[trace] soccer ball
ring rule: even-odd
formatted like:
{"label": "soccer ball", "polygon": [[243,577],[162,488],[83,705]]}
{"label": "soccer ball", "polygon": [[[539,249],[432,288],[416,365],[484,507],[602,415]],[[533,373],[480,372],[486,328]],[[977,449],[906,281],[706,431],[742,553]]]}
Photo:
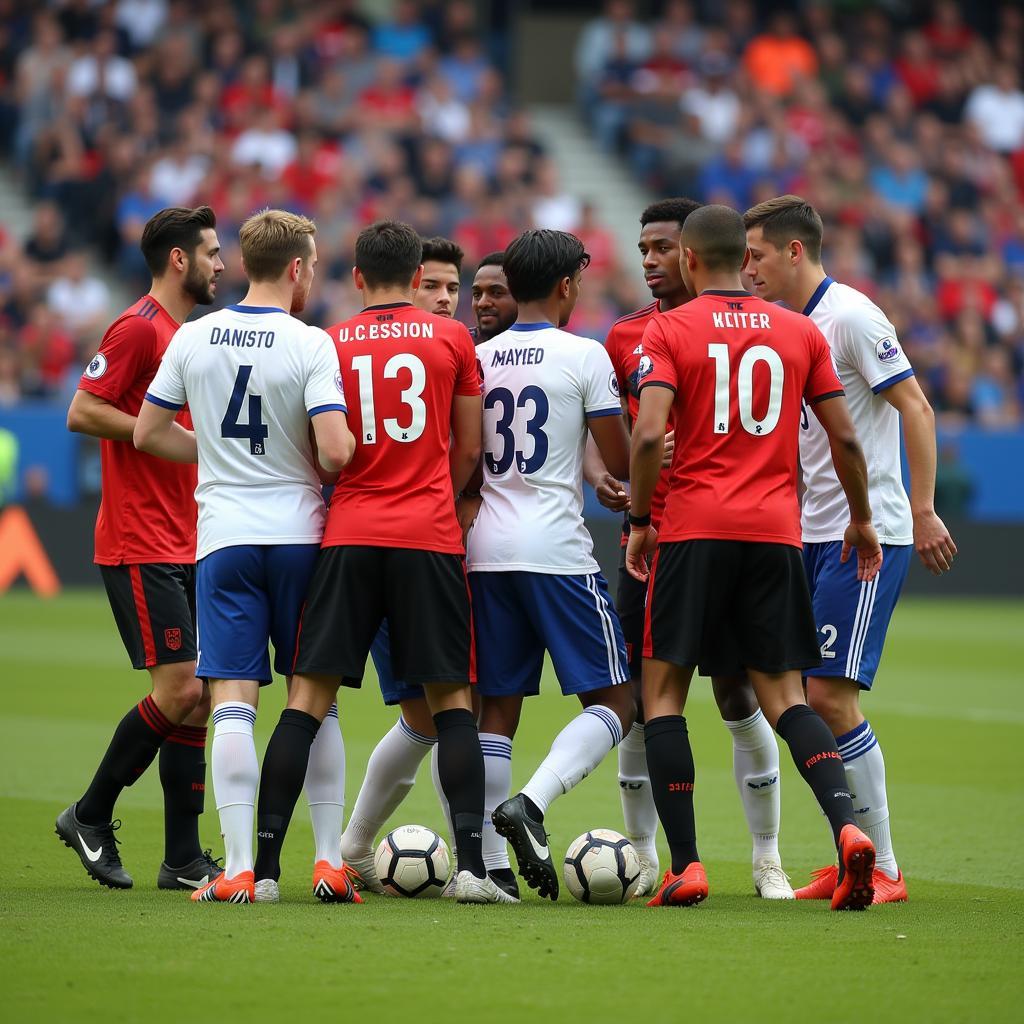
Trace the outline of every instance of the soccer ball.
{"label": "soccer ball", "polygon": [[633,844],[618,832],[608,829],[594,829],[580,836],[569,846],[564,860],[563,875],[568,889],[577,900],[593,904],[621,904],[630,899],[637,889],[641,871],[640,859]]}
{"label": "soccer ball", "polygon": [[430,828],[417,825],[406,825],[393,830],[382,840],[377,849],[374,862],[377,875],[387,893],[412,898],[436,896],[444,889],[450,874],[450,852],[444,840]]}

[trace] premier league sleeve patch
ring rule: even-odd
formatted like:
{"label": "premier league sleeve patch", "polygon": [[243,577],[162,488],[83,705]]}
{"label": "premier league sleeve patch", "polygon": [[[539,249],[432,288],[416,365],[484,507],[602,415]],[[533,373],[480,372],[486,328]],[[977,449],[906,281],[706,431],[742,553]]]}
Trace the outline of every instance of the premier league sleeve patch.
{"label": "premier league sleeve patch", "polygon": [[644,354],[640,357],[637,373],[637,378],[638,382],[643,380],[653,372],[654,366],[652,358],[648,354]]}
{"label": "premier league sleeve patch", "polygon": [[609,380],[609,389],[616,397],[620,397],[620,390],[617,376],[613,370]]}
{"label": "premier league sleeve patch", "polygon": [[342,375],[340,371],[334,375],[334,381],[336,388],[340,395],[344,396],[344,388]]}
{"label": "premier league sleeve patch", "polygon": [[100,379],[105,373],[108,367],[108,363],[104,354],[98,352],[93,358],[87,366],[85,370],[85,376],[92,380]]}
{"label": "premier league sleeve patch", "polygon": [[876,344],[876,354],[878,359],[883,363],[889,363],[899,358],[901,354],[901,349],[894,338],[884,338]]}

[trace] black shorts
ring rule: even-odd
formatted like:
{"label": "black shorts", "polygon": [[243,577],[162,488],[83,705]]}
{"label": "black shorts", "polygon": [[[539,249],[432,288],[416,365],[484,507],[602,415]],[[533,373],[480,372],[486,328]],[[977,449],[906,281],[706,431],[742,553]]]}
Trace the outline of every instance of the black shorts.
{"label": "black shorts", "polygon": [[800,548],[791,545],[720,540],[692,540],[659,544],[652,569],[643,655],[683,666],[697,666],[701,676],[735,675],[746,669],[770,673],[818,667],[821,663],[819,642]]}
{"label": "black shorts", "polygon": [[393,674],[408,684],[469,683],[472,675],[472,627],[469,592],[462,555],[410,549],[358,546],[338,546],[321,549],[300,623],[294,672],[341,677],[344,685],[359,687],[373,641],[384,619],[388,621]]}
{"label": "black shorts", "polygon": [[117,626],[133,667],[137,669],[149,668],[161,664],[195,661],[197,656],[195,621],[196,614],[195,583],[195,564],[146,563],[111,566],[101,565],[100,571]]}
{"label": "black shorts", "polygon": [[621,624],[626,646],[630,675],[631,679],[640,679],[643,653],[645,608],[647,596],[647,585],[634,578],[625,568],[625,555],[626,549],[623,545],[620,550],[620,555],[615,604]]}

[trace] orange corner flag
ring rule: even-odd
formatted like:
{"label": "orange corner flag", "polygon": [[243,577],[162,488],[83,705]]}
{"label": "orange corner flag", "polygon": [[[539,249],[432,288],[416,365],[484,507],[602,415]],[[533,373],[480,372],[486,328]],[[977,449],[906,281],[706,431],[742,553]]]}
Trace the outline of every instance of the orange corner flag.
{"label": "orange corner flag", "polygon": [[17,506],[10,506],[0,512],[0,594],[5,593],[22,572],[35,593],[44,597],[54,597],[61,591],[60,582],[52,564],[25,510]]}

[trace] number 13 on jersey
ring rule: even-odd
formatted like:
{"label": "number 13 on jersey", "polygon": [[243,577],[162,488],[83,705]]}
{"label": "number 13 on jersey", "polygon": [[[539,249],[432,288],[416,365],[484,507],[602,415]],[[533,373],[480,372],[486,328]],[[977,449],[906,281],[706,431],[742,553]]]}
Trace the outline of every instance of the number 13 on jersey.
{"label": "number 13 on jersey", "polygon": [[[384,417],[382,424],[385,432],[390,439],[402,443],[410,443],[418,439],[424,432],[427,412],[426,405],[421,396],[426,386],[426,371],[423,363],[417,356],[410,353],[398,353],[389,358],[383,368],[383,379],[396,381],[403,370],[409,373],[409,383],[400,393],[400,403],[409,411],[401,416],[402,421],[408,420],[408,425],[402,426],[398,417]],[[365,354],[352,358],[352,366],[358,377],[362,427],[361,440],[363,444],[376,444],[378,428],[374,396],[373,355]]]}

